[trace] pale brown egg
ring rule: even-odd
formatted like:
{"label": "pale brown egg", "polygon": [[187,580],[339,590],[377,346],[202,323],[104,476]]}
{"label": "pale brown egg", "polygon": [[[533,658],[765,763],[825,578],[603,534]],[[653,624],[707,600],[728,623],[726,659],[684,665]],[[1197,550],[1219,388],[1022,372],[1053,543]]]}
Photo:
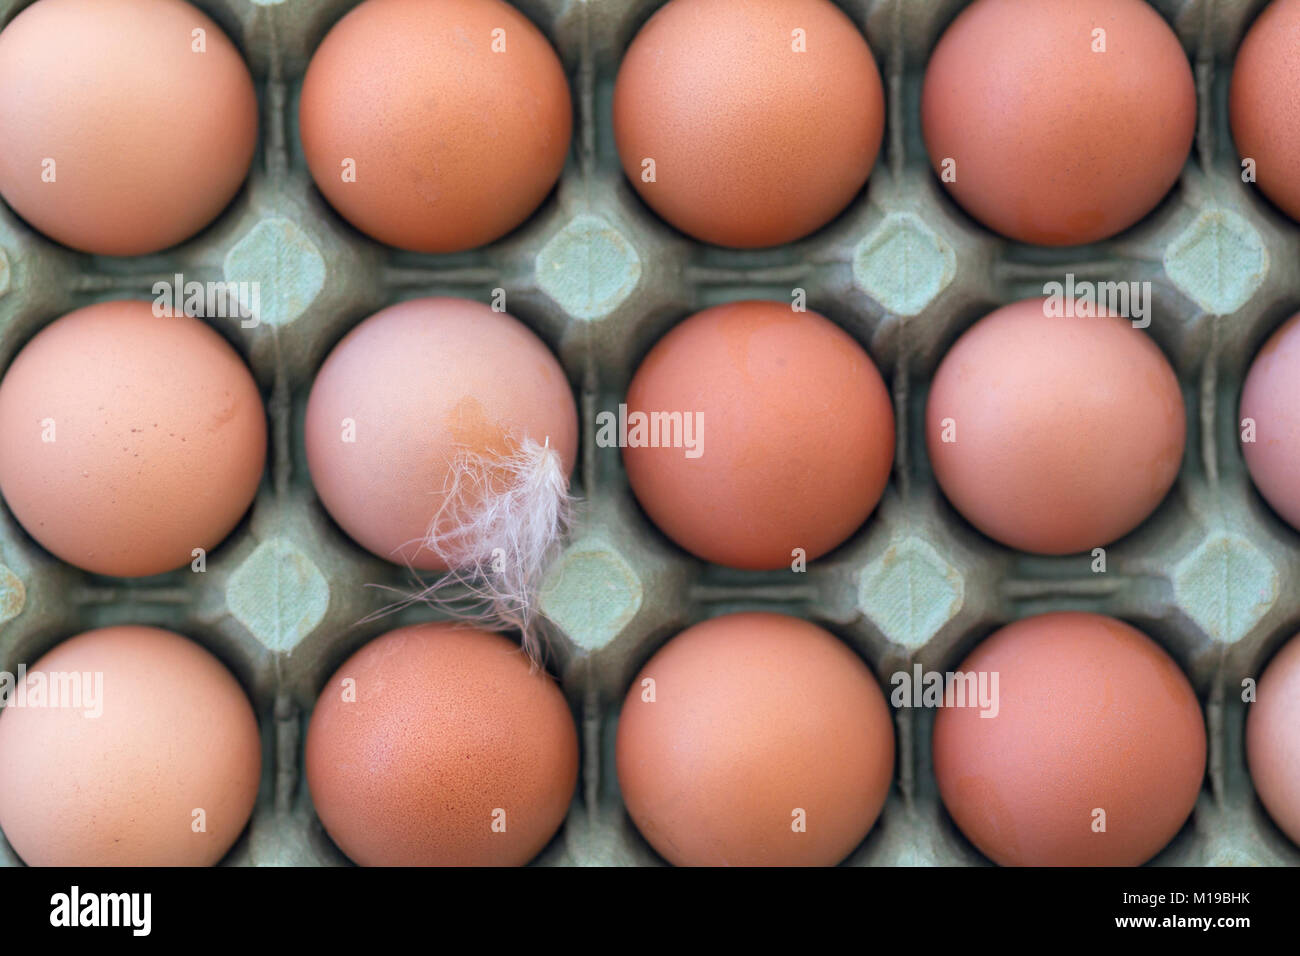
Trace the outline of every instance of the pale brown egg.
{"label": "pale brown egg", "polygon": [[1293,842],[1300,846],[1300,638],[1292,637],[1269,663],[1258,683],[1255,702],[1250,705],[1246,734],[1246,747],[1252,783],[1270,817]]}
{"label": "pale brown egg", "polygon": [[533,668],[521,649],[500,635],[448,623],[405,626],[373,640],[345,662],[323,688],[310,722],[306,745],[307,780],[315,808],[327,832],[348,857],[360,865],[523,865],[538,854],[563,822],[576,787],[579,739],[562,691],[548,674]]}
{"label": "pale brown egg", "polygon": [[1133,530],[1159,506],[1178,474],[1185,442],[1186,420],[1181,391],[1172,367],[1149,336],[1126,320],[1111,316],[1045,315],[1043,299],[1028,299],[1000,308],[968,328],[944,357],[932,382],[926,409],[926,444],[935,476],[951,504],[978,529],[1007,546],[1041,554],[1070,554],[1104,546]]}
{"label": "pale brown egg", "polygon": [[236,46],[206,14],[184,0],[37,0],[17,15],[0,36],[0,196],[33,227],[54,240],[81,251],[114,256],[140,255],[173,246],[206,226],[230,203],[248,174],[257,138],[258,108],[251,76]]}
{"label": "pale brown egg", "polygon": [[984,675],[997,709],[949,705],[938,710],[933,737],[934,769],[943,801],[960,830],[987,856],[1001,865],[1058,866],[1133,866],[1147,861],[1171,841],[1195,806],[1206,768],[1206,734],[1201,707],[1189,682],[1172,658],[1140,631],[1111,617],[1064,611],[1027,618],[1005,626],[979,644],[956,671],[964,675]]}
{"label": "pale brown egg", "polygon": [[[563,369],[539,338],[515,318],[468,299],[432,298],[406,301],[383,310],[355,327],[330,353],[313,383],[305,418],[306,449],[312,480],[323,505],[349,536],[378,556],[422,570],[447,570],[446,556],[429,547],[430,529],[463,524],[465,518],[443,508],[459,480],[465,511],[480,504],[488,487],[502,488],[493,475],[526,441],[558,452],[563,477],[571,472],[576,453],[578,426],[575,402]],[[485,459],[486,472],[467,473],[456,464],[465,451]]]}
{"label": "pale brown egg", "polygon": [[845,209],[862,188],[875,164],[884,129],[884,97],[879,71],[865,39],[848,16],[828,0],[670,0],[646,22],[625,53],[614,88],[612,124],[624,172],[646,203],[668,222],[697,239],[724,246],[751,248],[790,242],[819,229]]}
{"label": "pale brown egg", "polygon": [[261,744],[255,712],[237,681],[213,654],[178,634],[152,627],[120,626],[90,631],[63,642],[26,669],[23,691],[10,687],[11,703],[0,712],[0,831],[22,859],[32,866],[173,866],[214,865],[225,855],[247,824],[257,796],[261,772]]}
{"label": "pale brown egg", "polygon": [[816,312],[796,312],[783,302],[749,301],[714,307],[692,316],[671,330],[645,357],[628,390],[626,417],[628,425],[623,458],[634,494],[655,524],[682,547],[707,560],[747,570],[789,567],[798,558],[815,559],[839,545],[861,525],[879,501],[890,474],[895,442],[894,417],[889,392],[869,355],[850,335]]}
{"label": "pale brown egg", "polygon": [[19,353],[0,381],[0,493],[24,529],[60,559],[94,573],[130,577],[162,573],[193,562],[197,548],[206,553],[223,541],[250,506],[261,479],[267,440],[265,412],[256,383],[237,352],[205,322],[188,316],[155,316],[152,303],[131,300],[106,302],[75,310],[41,330]]}
{"label": "pale brown egg", "polygon": [[659,650],[634,679],[620,712],[616,745],[617,776],[627,810],[643,836],[668,861],[677,865],[833,865],[844,859],[865,838],[884,806],[894,766],[894,739],[889,707],[871,671],[844,643],[811,622],[771,613],[738,613],[708,620],[683,631]]}
{"label": "pale brown egg", "polygon": [[330,204],[352,225],[382,243],[418,252],[451,252],[477,247],[503,236],[522,223],[550,192],[564,166],[572,129],[572,107],[563,65],[543,34],[522,13],[500,0],[367,0],[342,17],[315,51],[304,79],[299,110],[299,127],[306,159],[315,182]]}
{"label": "pale brown egg", "polygon": [[1232,75],[1229,110],[1233,139],[1239,155],[1249,161],[1260,190],[1293,219],[1300,220],[1300,59],[1296,55],[1296,38],[1300,33],[1300,0],[1275,0],[1265,6],[1238,49]]}
{"label": "pale brown egg", "polygon": [[1300,529],[1300,483],[1295,479],[1300,472],[1300,396],[1295,385],[1300,381],[1300,314],[1289,319],[1269,337],[1251,364],[1243,384],[1239,418],[1243,425],[1242,452],[1253,482],[1266,501],[1293,528]]}
{"label": "pale brown egg", "polygon": [[977,0],[964,8],[941,37],[926,66],[920,118],[931,164],[954,199],[975,219],[1012,240],[1051,246],[1082,244],[1107,238],[1133,225],[1155,207],[1176,182],[1187,159],[1195,133],[1197,100],[1191,67],[1179,39],[1146,0]]}

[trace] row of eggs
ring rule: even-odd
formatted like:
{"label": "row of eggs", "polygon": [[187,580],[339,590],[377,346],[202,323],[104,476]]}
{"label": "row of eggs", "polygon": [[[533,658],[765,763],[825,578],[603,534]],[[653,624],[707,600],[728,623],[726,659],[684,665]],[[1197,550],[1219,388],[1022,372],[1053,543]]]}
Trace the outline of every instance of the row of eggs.
{"label": "row of eggs", "polygon": [[[425,253],[481,247],[513,230],[536,209],[557,181],[569,151],[574,113],[564,67],[540,30],[503,0],[366,0],[331,28],[308,65],[297,110],[303,154],[320,193],[356,229],[388,245]],[[0,194],[33,228],[74,249],[108,255],[136,255],[174,246],[210,223],[238,192],[253,159],[259,117],[252,78],[237,49],[211,20],[184,0],[36,0],[0,33]],[[976,0],[945,31],[928,62],[921,102],[923,132],[932,164],[956,201],[979,222],[1010,238],[1042,245],[1075,245],[1113,236],[1148,214],[1176,182],[1190,151],[1196,126],[1196,90],[1187,56],[1171,28],[1144,0]],[[646,22],[625,53],[613,94],[612,127],[624,171],[647,204],[672,225],[701,241],[739,248],[771,247],[809,235],[843,211],[863,187],[877,159],[884,128],[885,95],[877,64],[861,32],[831,0],[672,0]],[[1300,218],[1300,129],[1289,105],[1300,98],[1300,67],[1289,51],[1300,22],[1300,0],[1276,0],[1255,23],[1238,54],[1231,92],[1231,121],[1237,148],[1263,192],[1293,218]]]}
{"label": "row of eggs", "polygon": [[[618,721],[615,764],[623,802],[642,836],[669,862],[680,865],[833,865],[851,854],[878,820],[894,777],[895,745],[890,709],[870,669],[848,646],[814,623],[775,613],[737,613],[707,620],[675,636],[646,663],[628,690]],[[1003,865],[1141,865],[1181,830],[1202,791],[1208,754],[1204,716],[1192,687],[1171,657],[1135,627],[1100,614],[1060,612],[1014,621],[979,643],[957,672],[979,682],[979,696],[944,695],[931,740],[935,779],[953,822],[987,857]],[[442,622],[404,627],[378,637],[349,658],[323,687],[309,723],[305,777],[317,815],[336,846],[362,865],[518,865],[533,859],[551,839],[569,812],[578,776],[579,744],[572,714],[556,683],[498,634]],[[59,644],[22,676],[25,694],[0,713],[0,766],[23,768],[0,784],[0,829],[22,859],[33,865],[206,865],[220,860],[245,828],[259,792],[263,749],[254,712],[234,677],[199,644],[157,627],[119,626],[87,632]],[[1246,727],[1247,758],[1257,794],[1279,828],[1300,843],[1300,635],[1285,645],[1263,673]],[[70,678],[84,680],[79,698],[53,699]]]}
{"label": "row of eggs", "polygon": [[[217,546],[245,514],[262,480],[267,440],[266,414],[258,387],[237,352],[204,321],[141,301],[117,300],[81,308],[47,325],[20,351],[0,381],[0,495],[31,536],[63,561],[95,573],[132,578],[172,571]],[[770,301],[745,301],[712,307],[679,323],[651,349],[629,384],[620,435],[603,420],[594,439],[619,443],[633,493],[653,522],[687,552],[740,570],[771,570],[822,557],[851,536],[879,503],[891,473],[897,436],[889,391],[867,352],[845,331],[817,313]],[[925,436],[934,473],[949,502],[978,529],[1011,548],[1042,554],[1074,554],[1107,545],[1133,530],[1158,506],[1175,481],[1183,458],[1187,415],[1175,372],[1153,340],[1121,317],[1046,316],[1048,300],[1028,299],[992,311],[960,336],[937,368],[927,399]],[[357,325],[329,354],[312,385],[303,434],[312,482],[326,510],[352,539],[379,557],[425,572],[455,567],[435,544],[456,529],[448,502],[474,508],[504,489],[497,480],[521,447],[546,447],[560,458],[562,484],[574,465],[580,430],[574,396],[564,370],[542,341],[518,319],[470,300],[426,297],[392,305]],[[1241,398],[1243,454],[1256,486],[1281,517],[1300,529],[1300,402],[1292,385],[1300,376],[1300,316],[1274,332],[1248,371]],[[452,491],[465,453],[476,455],[475,486]]]}

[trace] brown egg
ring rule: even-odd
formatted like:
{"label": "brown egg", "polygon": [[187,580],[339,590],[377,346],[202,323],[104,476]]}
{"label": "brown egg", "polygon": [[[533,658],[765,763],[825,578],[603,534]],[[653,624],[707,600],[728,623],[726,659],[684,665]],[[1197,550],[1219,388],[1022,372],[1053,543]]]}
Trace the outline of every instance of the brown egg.
{"label": "brown egg", "polygon": [[959,828],[987,856],[1001,865],[1058,866],[1138,866],[1159,852],[1180,829],[1196,804],[1206,767],[1206,735],[1201,709],[1191,686],[1174,661],[1154,642],[1124,622],[1097,614],[1065,612],[1032,617],[1007,625],[979,644],[958,670],[963,674],[987,673],[990,689],[995,674],[997,710],[989,718],[977,707],[946,706],[937,712],[933,740],[934,768],[942,800]]}
{"label": "brown egg", "polygon": [[1300,845],[1300,640],[1293,636],[1268,665],[1258,684],[1255,702],[1251,704],[1246,729],[1246,748],[1251,778],[1255,789],[1273,821],[1296,843]]}
{"label": "brown egg", "polygon": [[24,347],[0,381],[0,493],[24,529],[56,556],[89,572],[127,577],[157,574],[191,563],[194,549],[212,550],[227,536],[250,506],[260,482],[266,449],[266,417],[257,385],[238,354],[220,335],[197,318],[155,316],[150,302],[113,300],[79,309],[48,325]]}
{"label": "brown egg", "polygon": [[1300,31],[1300,0],[1277,0],[1268,4],[1251,27],[1237,53],[1230,89],[1229,112],[1233,138],[1240,157],[1254,161],[1255,180],[1261,190],[1291,218],[1300,220],[1300,59],[1296,55],[1296,38]]}
{"label": "brown egg", "polygon": [[0,830],[25,863],[35,866],[152,866],[213,865],[223,857],[245,827],[255,803],[261,775],[261,745],[256,717],[240,685],[211,653],[180,635],[153,627],[121,626],[89,631],[61,643],[27,669],[23,697],[10,685],[11,704],[0,711],[0,766],[5,770],[0,792]]}
{"label": "brown egg", "polygon": [[685,630],[654,654],[631,685],[619,718],[616,747],[618,781],[629,813],[643,836],[674,865],[832,865],[844,859],[867,835],[885,803],[894,764],[894,737],[889,708],[871,671],[847,646],[813,623],[777,614],[741,613],[708,620]]}
{"label": "brown egg", "polygon": [[1252,479],[1260,493],[1279,515],[1293,527],[1300,530],[1300,487],[1295,478],[1300,472],[1300,396],[1295,387],[1300,378],[1300,314],[1292,317],[1271,335],[1252,363],[1243,385],[1239,419],[1250,423],[1251,440],[1242,442],[1242,451]]}
{"label": "brown egg", "polygon": [[1185,441],[1185,413],[1179,384],[1163,353],[1146,334],[1117,317],[1044,316],[1044,299],[1029,299],[1000,308],[968,329],[945,356],[934,377],[926,408],[926,442],[934,474],[951,504],[982,532],[1010,547],[1041,554],[1071,554],[1107,545],[1137,527],[1161,502],[1177,477]]}
{"label": "brown egg", "polygon": [[523,15],[501,0],[365,0],[335,25],[314,54],[304,80],[299,111],[300,134],[312,177],[331,205],[350,223],[379,242],[418,252],[450,252],[473,248],[495,240],[518,226],[539,206],[559,177],[569,149],[573,111],[563,66],[542,33]]}
{"label": "brown egg", "polygon": [[1133,225],[1154,208],[1177,181],[1194,139],[1197,101],[1191,68],[1178,37],[1145,0],[977,0],[964,8],[942,36],[927,65],[921,102],[923,131],[930,161],[954,199],[975,219],[1010,239],[1043,245],[1075,245],[1107,238]]}
{"label": "brown egg", "polygon": [[563,822],[576,787],[579,745],[572,716],[562,693],[548,674],[534,669],[518,647],[500,635],[446,623],[405,626],[373,640],[344,663],[323,690],[311,719],[306,746],[307,781],[316,810],[329,835],[347,856],[360,865],[523,865],[538,854]]}
{"label": "brown egg", "polygon": [[866,182],[879,152],[884,126],[884,99],[879,72],[869,47],[851,20],[829,0],[672,0],[654,14],[635,37],[623,59],[614,90],[613,119],[617,148],[626,174],[645,202],[672,225],[705,242],[740,248],[771,246],[799,239],[820,228],[845,209]]}
{"label": "brown egg", "polygon": [[446,570],[446,563],[422,543],[446,495],[458,448],[505,455],[523,437],[558,450],[567,476],[575,461],[578,429],[576,406],[563,369],[539,338],[515,318],[466,299],[430,298],[407,301],[385,309],[358,325],[328,356],[313,385],[306,413],[306,449],[313,482],[325,508],[354,540],[380,557],[424,570]]}
{"label": "brown egg", "polygon": [[258,109],[251,76],[236,47],[207,15],[183,0],[38,0],[17,15],[0,36],[0,196],[32,226],[56,241],[85,252],[117,256],[137,255],[164,249],[192,236],[215,218],[234,197],[248,173],[257,139]]}
{"label": "brown egg", "polygon": [[[894,418],[889,394],[870,357],[853,338],[824,317],[775,302],[749,301],[714,307],[694,315],[670,331],[649,353],[632,380],[627,399],[628,443],[622,455],[634,493],[653,521],[674,541],[701,558],[737,568],[770,569],[790,566],[797,548],[814,560],[847,539],[874,509],[886,486],[894,454]],[[647,429],[640,440],[632,427],[640,414],[649,425],[657,413],[681,413],[681,441],[673,445],[667,429]],[[658,446],[630,447],[636,441],[659,442]]]}

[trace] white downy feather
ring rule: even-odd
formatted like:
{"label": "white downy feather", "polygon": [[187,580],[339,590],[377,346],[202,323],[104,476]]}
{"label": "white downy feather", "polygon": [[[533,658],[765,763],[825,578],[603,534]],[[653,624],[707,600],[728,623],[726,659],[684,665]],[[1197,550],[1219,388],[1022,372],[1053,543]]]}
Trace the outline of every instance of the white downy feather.
{"label": "white downy feather", "polygon": [[513,450],[504,457],[461,449],[452,462],[442,492],[442,503],[431,520],[421,545],[438,556],[450,570],[432,583],[420,582],[419,588],[392,610],[421,601],[452,611],[459,618],[493,630],[519,630],[524,648],[535,665],[541,662],[543,649],[538,627],[537,592],[547,567],[559,549],[572,521],[573,505],[561,456],[550,444],[527,439],[514,443]]}

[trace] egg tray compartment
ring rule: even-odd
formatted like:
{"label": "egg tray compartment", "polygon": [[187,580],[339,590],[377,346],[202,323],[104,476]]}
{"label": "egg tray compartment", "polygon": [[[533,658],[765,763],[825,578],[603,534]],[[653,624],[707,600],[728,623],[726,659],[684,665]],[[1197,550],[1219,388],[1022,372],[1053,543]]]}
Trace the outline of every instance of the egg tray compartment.
{"label": "egg tray compartment", "polygon": [[[919,94],[927,55],[965,0],[842,0],[841,5],[867,37],[887,84],[886,142],[866,191],[835,221],[806,240],[766,251],[732,251],[691,241],[656,218],[622,177],[609,122],[613,82],[624,49],[661,0],[514,0],[559,50],[571,83],[576,119],[572,149],[558,188],[527,223],[501,241],[465,254],[417,256],[363,238],[325,204],[309,178],[297,136],[296,103],[310,53],[355,0],[197,0],[241,48],[257,83],[261,129],[251,176],[231,206],[197,238],[159,254],[121,260],[77,254],[45,240],[0,206],[0,369],[46,323],[78,306],[115,297],[149,298],[158,279],[260,281],[263,322],[254,330],[212,320],[249,362],[267,403],[271,428],[267,471],[251,512],[206,566],[133,581],[89,575],[51,558],[0,508],[0,670],[31,662],[63,638],[93,627],[132,622],[169,627],[196,639],[229,665],[254,701],[264,743],[263,780],[251,825],[223,862],[235,865],[327,865],[347,862],[319,826],[303,777],[303,742],[312,706],[329,674],[355,649],[389,628],[437,616],[417,607],[358,625],[411,583],[405,572],[362,551],[333,524],[311,490],[301,426],[310,383],[329,349],[361,319],[398,300],[431,294],[487,299],[503,287],[509,311],[540,334],[560,358],[577,392],[583,431],[574,489],[584,500],[576,533],[552,569],[541,603],[554,624],[552,666],[573,709],[583,747],[580,781],[567,822],[536,862],[554,865],[662,863],[629,821],[618,792],[612,752],[619,706],[635,671],[671,636],[695,621],[730,611],[764,608],[814,619],[854,646],[888,689],[896,670],[953,670],[982,636],[1015,618],[1062,608],[1098,611],[1131,621],[1173,654],[1193,684],[1207,716],[1210,767],[1194,814],[1156,864],[1300,864],[1300,852],[1268,819],[1253,792],[1244,760],[1241,686],[1300,625],[1300,538],[1268,509],[1251,485],[1237,444],[1236,409],[1245,370],[1267,334],[1300,306],[1300,230],[1241,182],[1225,114],[1233,55],[1261,1],[1157,0],[1191,57],[1200,100],[1196,143],[1177,187],[1149,217],[1117,238],[1084,247],[1049,250],[1001,240],[956,208],[930,172],[919,128]],[[699,562],[666,540],[635,505],[616,449],[594,447],[594,414],[617,406],[641,357],[678,320],[706,306],[749,297],[788,301],[794,287],[866,347],[890,383],[899,424],[896,465],[880,507],[849,541],[802,572],[741,572]],[[942,499],[926,460],[922,423],[926,390],[939,360],[960,332],[996,306],[1035,294],[1070,271],[1080,280],[1150,280],[1155,298],[1150,333],[1176,368],[1188,406],[1189,442],[1177,484],[1156,514],[1107,551],[1107,572],[1092,573],[1090,556],[1036,557],[1007,550],[979,534]],[[987,863],[943,811],[930,765],[931,710],[893,710],[898,746],[894,784],[880,821],[847,862],[872,865]],[[8,22],[29,0],[0,0],[0,25]],[[0,839],[0,862],[21,862]]]}

